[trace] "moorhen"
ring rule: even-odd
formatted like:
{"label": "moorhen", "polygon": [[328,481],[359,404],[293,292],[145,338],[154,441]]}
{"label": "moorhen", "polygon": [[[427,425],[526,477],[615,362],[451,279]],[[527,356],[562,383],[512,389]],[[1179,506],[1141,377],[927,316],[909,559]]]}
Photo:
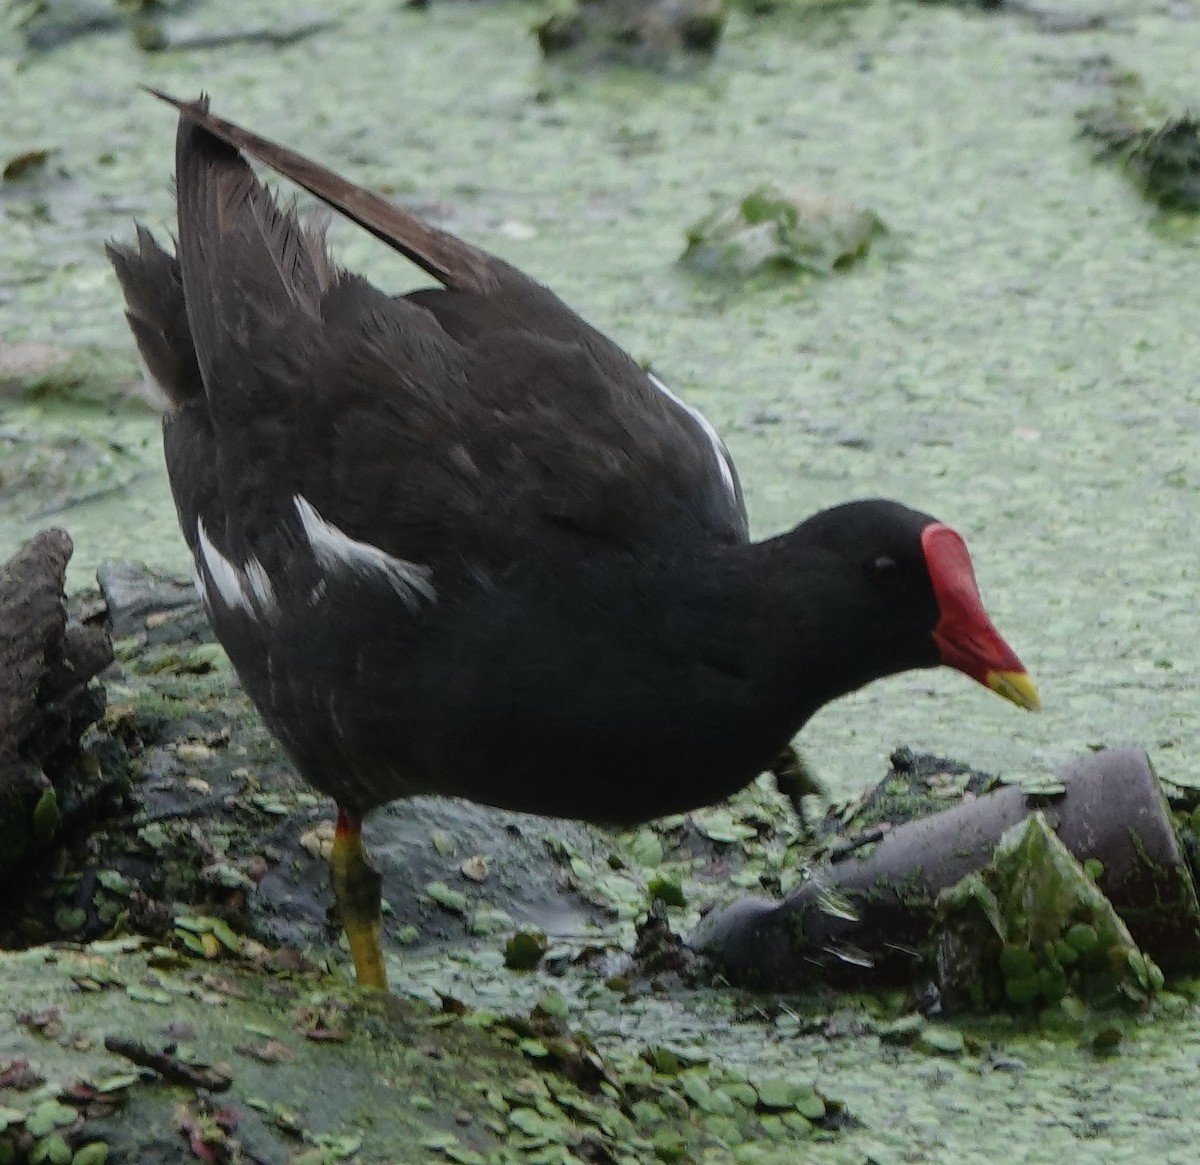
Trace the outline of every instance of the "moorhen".
{"label": "moorhen", "polygon": [[[139,226],[136,245],[108,247],[126,299],[128,320],[149,373],[166,394],[165,455],[179,520],[208,617],[251,698],[306,780],[338,803],[332,881],[360,983],[386,988],[379,936],[379,878],[361,845],[360,819],[377,805],[417,794],[455,796],[509,809],[623,825],[721,800],[770,767],[805,721],[827,702],[888,674],[946,663],[1027,709],[1039,706],[1035,684],[985,615],[964,541],[948,525],[889,500],[856,501],[815,515],[781,536],[752,543],[735,467],[711,424],[529,276],[305,158],[210,113],[206,97],[190,104],[156,92],[180,111],[176,150],[178,243],[173,257]],[[331,262],[321,233],[302,224],[256,179],[241,150],[287,176],[406,256],[442,286],[393,297]]]}

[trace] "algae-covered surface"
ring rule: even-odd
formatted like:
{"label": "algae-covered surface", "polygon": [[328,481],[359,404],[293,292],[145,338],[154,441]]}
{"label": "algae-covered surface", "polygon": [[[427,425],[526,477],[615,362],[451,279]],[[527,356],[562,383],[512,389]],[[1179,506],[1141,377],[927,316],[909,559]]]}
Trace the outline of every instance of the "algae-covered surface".
{"label": "algae-covered surface", "polygon": [[[1193,982],[1161,995],[1152,1009],[1031,1013],[982,1021],[921,1019],[904,997],[778,997],[692,984],[678,948],[633,937],[655,879],[677,887],[669,924],[685,931],[708,896],[783,874],[801,851],[780,801],[758,785],[728,808],[614,837],[427,801],[372,822],[370,839],[384,874],[385,945],[395,998],[386,1000],[350,989],[325,908],[331,895],[315,839],[328,808],[300,785],[230,680],[227,660],[211,644],[145,646],[143,633],[116,646],[123,665],[104,725],[134,752],[136,776],[124,806],[35,891],[24,929],[49,926],[56,940],[0,956],[0,1120],[42,1130],[35,1152],[58,1134],[77,1146],[109,1144],[113,1161],[426,1162],[626,1162],[986,1162],[1004,1145],[1034,1163],[1085,1150],[1104,1160],[1190,1161],[1196,1132],[1190,1085],[1200,1033]],[[513,965],[513,946],[547,932],[544,955],[527,971]]]}
{"label": "algae-covered surface", "polygon": [[[1093,744],[1141,743],[1163,776],[1194,781],[1198,747],[1195,528],[1200,478],[1200,348],[1195,338],[1200,235],[1190,218],[1164,215],[1078,135],[1077,115],[1135,77],[1166,117],[1194,106],[1200,8],[1072,0],[984,12],[967,5],[787,2],[733,7],[716,56],[646,68],[544,65],[530,28],[545,12],[537,3],[406,5],[346,0],[303,14],[286,4],[187,3],[167,11],[165,51],[144,54],[122,24],[33,49],[0,13],[0,439],[0,558],[49,521],[68,527],[77,545],[70,582],[86,587],[102,559],[137,559],[186,575],[152,417],[130,390],[139,378],[102,241],[130,237],[134,217],[169,232],[173,116],[134,88],[140,80],[186,96],[207,89],[216,108],[403,200],[540,277],[713,419],[737,458],[756,531],[769,534],[828,504],[875,493],[904,500],[954,524],[970,542],[989,609],[1041,684],[1046,712],[1029,718],[948,672],[893,678],[821,712],[801,739],[808,761],[840,795],[870,784],[901,741],[1008,776],[1051,770]],[[880,1040],[895,1011],[876,1002],[801,1013],[790,1005],[712,991],[622,994],[571,955],[590,944],[632,946],[631,918],[598,922],[581,909],[550,972],[503,969],[504,933],[451,932],[390,958],[398,989],[432,1002],[434,988],[499,1014],[525,1013],[550,988],[566,999],[570,1024],[616,1060],[662,1043],[702,1054],[720,1078],[776,1079],[844,1101],[847,1115],[811,1136],[758,1097],[735,1111],[744,1159],[994,1161],[997,1142],[1015,1159],[1192,1160],[1200,1131],[1189,1098],[1200,1041],[1194,1009],[1177,996],[1131,1027],[1116,1056],[1098,1059],[1090,1044],[993,1026],[956,1056]],[[871,208],[888,226],[887,244],[831,277],[725,282],[679,265],[689,225],[766,183]],[[413,285],[413,271],[361,233],[335,222],[331,236],[340,259],[395,289]],[[656,832],[618,841],[635,875],[577,857],[577,879],[630,879],[634,888],[592,887],[628,904],[656,867]],[[4,960],[6,1017],[51,983],[44,950]],[[643,1159],[731,1159],[718,1141],[677,1142],[669,1129]],[[736,848],[759,789],[706,820]],[[430,1145],[400,1157],[366,1132],[360,1160],[452,1160]],[[433,881],[470,895],[466,845]],[[0,1059],[55,1045],[0,1027]],[[355,1103],[318,1129],[356,1136]],[[359,1087],[348,1057],[330,1056],[326,1076]],[[692,1082],[691,1113],[725,1107]],[[373,1052],[355,1059],[358,1071],[379,1071]],[[189,752],[167,776],[188,779]]]}

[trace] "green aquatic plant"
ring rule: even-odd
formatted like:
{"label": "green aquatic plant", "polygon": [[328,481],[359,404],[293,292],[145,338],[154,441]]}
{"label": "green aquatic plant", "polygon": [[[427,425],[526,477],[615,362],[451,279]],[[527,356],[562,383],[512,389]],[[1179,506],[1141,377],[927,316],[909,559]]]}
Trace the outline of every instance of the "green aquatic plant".
{"label": "green aquatic plant", "polygon": [[1102,143],[1101,157],[1117,160],[1146,195],[1163,210],[1193,214],[1200,212],[1200,118],[1191,113],[1170,117],[1156,123],[1148,123],[1119,108],[1085,115],[1082,133]]}

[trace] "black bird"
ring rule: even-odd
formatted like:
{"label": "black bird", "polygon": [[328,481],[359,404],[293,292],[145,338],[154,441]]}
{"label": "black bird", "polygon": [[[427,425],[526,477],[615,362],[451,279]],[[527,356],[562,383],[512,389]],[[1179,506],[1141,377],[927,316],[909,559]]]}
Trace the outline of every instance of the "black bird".
{"label": "black bird", "polygon": [[[262,716],[307,780],[338,803],[332,879],[360,983],[387,987],[379,941],[379,878],[361,844],[360,819],[379,804],[428,792],[522,811],[626,824],[719,801],[771,766],[808,718],[827,702],[892,672],[949,664],[1027,709],[1039,706],[1035,684],[985,615],[964,541],[945,524],[889,500],[856,501],[818,514],[781,536],[752,543],[736,470],[711,424],[542,286],[500,259],[442,231],[297,154],[210,113],[206,97],[187,103],[156,93],[180,111],[176,151],[178,243],[173,257],[139,226],[136,245],[108,247],[126,299],[128,320],[149,373],[168,397],[164,449],[179,520],[212,625]],[[248,166],[243,151],[290,178],[412,260],[442,286],[393,297],[331,262],[322,237],[279,206]]]}

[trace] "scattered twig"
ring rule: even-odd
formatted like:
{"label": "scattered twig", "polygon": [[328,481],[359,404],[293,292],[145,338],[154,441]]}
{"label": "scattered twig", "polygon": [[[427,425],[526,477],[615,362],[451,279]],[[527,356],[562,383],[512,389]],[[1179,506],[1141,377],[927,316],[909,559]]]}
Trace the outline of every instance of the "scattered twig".
{"label": "scattered twig", "polygon": [[107,1036],[103,1044],[109,1052],[127,1059],[136,1065],[154,1071],[169,1083],[215,1092],[222,1092],[230,1087],[231,1079],[225,1074],[206,1066],[190,1064],[165,1051],[154,1051],[138,1041],[122,1037]]}

